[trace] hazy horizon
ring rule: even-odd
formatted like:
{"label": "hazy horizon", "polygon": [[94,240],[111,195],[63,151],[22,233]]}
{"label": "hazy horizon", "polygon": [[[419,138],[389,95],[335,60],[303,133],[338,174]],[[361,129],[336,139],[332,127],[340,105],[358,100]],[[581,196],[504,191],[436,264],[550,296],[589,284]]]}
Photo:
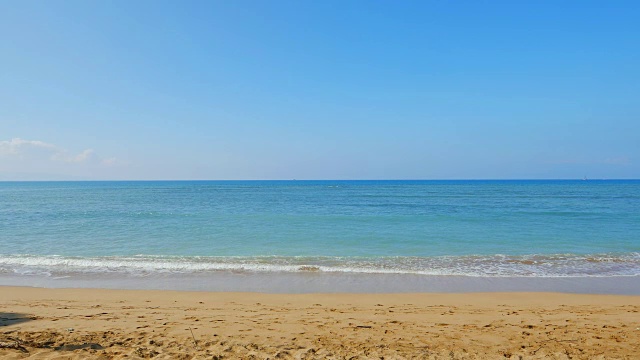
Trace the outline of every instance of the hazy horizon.
{"label": "hazy horizon", "polygon": [[391,178],[387,179],[382,178],[374,179],[335,179],[325,178],[323,179],[122,179],[118,180],[100,179],[77,179],[45,180],[40,179],[28,180],[0,180],[0,182],[290,182],[294,181],[307,182],[404,182],[447,182],[500,181],[498,182],[507,181],[547,181],[551,182],[556,181],[640,181],[640,178],[469,178],[465,179],[461,178],[408,179],[395,179]]}

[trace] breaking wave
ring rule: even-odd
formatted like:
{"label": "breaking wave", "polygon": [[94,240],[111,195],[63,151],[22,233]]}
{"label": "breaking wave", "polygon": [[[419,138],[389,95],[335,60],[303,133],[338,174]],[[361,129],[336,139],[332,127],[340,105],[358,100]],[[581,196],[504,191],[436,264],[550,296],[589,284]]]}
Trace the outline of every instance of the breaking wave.
{"label": "breaking wave", "polygon": [[440,276],[499,277],[593,277],[640,276],[640,252],[617,254],[589,254],[585,255],[567,254],[539,255],[492,255],[417,257],[306,257],[265,256],[243,257],[175,256],[156,256],[146,255],[124,256],[84,257],[26,255],[0,255],[0,274],[33,275],[60,277],[109,273],[136,276],[144,276],[159,273],[196,273],[219,272],[246,273],[258,272],[277,273],[287,272],[306,273],[358,273],[381,274],[408,274]]}

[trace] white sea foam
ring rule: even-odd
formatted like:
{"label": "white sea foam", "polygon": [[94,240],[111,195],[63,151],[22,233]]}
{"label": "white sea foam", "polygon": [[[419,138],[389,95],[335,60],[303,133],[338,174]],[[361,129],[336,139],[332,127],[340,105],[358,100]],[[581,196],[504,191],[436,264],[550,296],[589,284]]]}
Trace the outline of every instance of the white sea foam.
{"label": "white sea foam", "polygon": [[76,274],[118,274],[138,276],[166,273],[201,273],[222,271],[237,273],[249,272],[272,273],[353,273],[386,274],[409,274],[446,276],[450,275],[484,277],[591,277],[640,276],[640,253],[627,253],[625,254],[601,254],[581,255],[565,254],[510,256],[506,255],[476,256],[404,257],[380,257],[374,258],[352,257],[285,257],[277,256],[241,257],[155,256],[147,255],[96,257],[77,257],[22,255],[0,255],[0,273],[10,273],[23,276],[36,275],[52,277],[61,277]]}

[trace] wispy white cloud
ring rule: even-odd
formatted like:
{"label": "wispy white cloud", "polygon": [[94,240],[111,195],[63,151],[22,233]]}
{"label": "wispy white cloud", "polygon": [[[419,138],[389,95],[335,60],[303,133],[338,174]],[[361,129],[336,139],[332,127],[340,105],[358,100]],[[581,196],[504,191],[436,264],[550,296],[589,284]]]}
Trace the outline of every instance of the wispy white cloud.
{"label": "wispy white cloud", "polygon": [[18,138],[14,138],[10,140],[0,141],[0,154],[5,155],[20,155],[25,149],[30,148],[40,148],[49,150],[57,153],[60,149],[55,145],[40,141],[36,140],[26,140]]}
{"label": "wispy white cloud", "polygon": [[65,162],[68,163],[80,163],[85,162],[91,159],[94,153],[94,149],[87,149],[75,155],[63,150],[59,152],[54,153],[51,157],[52,160]]}
{"label": "wispy white cloud", "polygon": [[101,163],[108,166],[116,164],[117,161],[115,157],[111,157],[111,158],[102,159]]}
{"label": "wispy white cloud", "polygon": [[0,156],[7,156],[24,158],[30,156],[34,156],[34,150],[40,150],[49,160],[59,162],[80,164],[88,162],[96,159],[98,163],[106,165],[112,165],[117,162],[115,158],[102,159],[96,156],[94,150],[89,148],[84,150],[79,153],[73,153],[64,148],[57,145],[37,140],[27,140],[19,138],[13,138],[9,140],[0,141]]}

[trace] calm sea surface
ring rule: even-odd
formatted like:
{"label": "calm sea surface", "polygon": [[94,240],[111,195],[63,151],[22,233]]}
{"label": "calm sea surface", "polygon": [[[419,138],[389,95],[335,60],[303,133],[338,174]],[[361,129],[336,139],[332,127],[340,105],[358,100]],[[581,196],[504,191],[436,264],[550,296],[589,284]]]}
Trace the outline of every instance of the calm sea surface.
{"label": "calm sea surface", "polygon": [[0,275],[16,277],[64,278],[101,275],[132,277],[159,274],[204,275],[225,272],[246,274],[257,273],[406,274],[428,276],[505,277],[640,277],[640,181],[590,181],[168,181],[146,182],[0,182]]}

